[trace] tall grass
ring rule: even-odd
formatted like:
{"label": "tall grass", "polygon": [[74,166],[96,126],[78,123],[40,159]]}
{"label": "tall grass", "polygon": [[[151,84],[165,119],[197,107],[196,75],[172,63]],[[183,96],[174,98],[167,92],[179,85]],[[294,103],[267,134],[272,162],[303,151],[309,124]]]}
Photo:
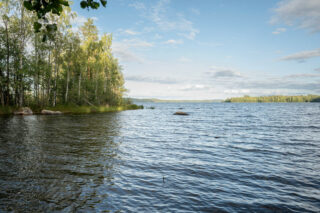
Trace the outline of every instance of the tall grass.
{"label": "tall grass", "polygon": [[0,106],[0,115],[11,114],[16,110],[16,108],[7,106],[2,107],[4,106]]}
{"label": "tall grass", "polygon": [[143,109],[143,106],[140,106],[133,104],[129,105],[121,106],[87,106],[67,105],[61,105],[54,107],[48,107],[45,109],[56,111],[60,111],[64,113],[80,114],[93,113],[115,112],[120,111],[126,110]]}

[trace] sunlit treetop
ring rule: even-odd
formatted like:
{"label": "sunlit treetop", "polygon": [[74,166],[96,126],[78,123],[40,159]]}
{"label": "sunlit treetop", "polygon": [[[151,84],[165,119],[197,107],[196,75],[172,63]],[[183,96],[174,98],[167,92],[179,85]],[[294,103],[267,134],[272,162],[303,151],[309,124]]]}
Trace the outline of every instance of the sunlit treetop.
{"label": "sunlit treetop", "polygon": [[[41,30],[44,32],[43,41],[46,41],[48,37],[52,39],[54,32],[58,31],[57,30],[57,26],[56,23],[49,23],[48,19],[45,15],[49,13],[55,14],[59,16],[62,12],[64,7],[68,7],[70,6],[68,0],[24,0],[24,7],[30,11],[32,11],[36,13],[38,19],[39,20],[34,22],[34,28],[35,32],[40,32]],[[81,8],[86,9],[97,9],[100,7],[100,3],[105,8],[107,4],[107,0],[82,0],[80,3]]]}

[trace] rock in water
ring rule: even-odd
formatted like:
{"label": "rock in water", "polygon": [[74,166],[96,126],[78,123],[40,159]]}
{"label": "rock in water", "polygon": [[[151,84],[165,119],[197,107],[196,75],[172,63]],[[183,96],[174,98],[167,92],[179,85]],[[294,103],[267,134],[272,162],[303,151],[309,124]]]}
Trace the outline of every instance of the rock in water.
{"label": "rock in water", "polygon": [[41,114],[46,115],[56,115],[61,114],[63,113],[59,111],[55,111],[47,110],[43,109],[41,112]]}
{"label": "rock in water", "polygon": [[188,113],[180,111],[178,111],[173,114],[175,115],[185,115],[183,116],[190,115]]}
{"label": "rock in water", "polygon": [[32,115],[33,114],[32,110],[28,107],[22,107],[20,108],[16,111],[13,113],[16,115]]}

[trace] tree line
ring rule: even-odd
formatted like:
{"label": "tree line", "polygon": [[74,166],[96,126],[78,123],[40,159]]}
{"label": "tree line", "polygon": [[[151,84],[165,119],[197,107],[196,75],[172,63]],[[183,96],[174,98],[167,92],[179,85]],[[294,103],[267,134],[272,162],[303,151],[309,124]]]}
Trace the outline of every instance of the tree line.
{"label": "tree line", "polygon": [[111,47],[112,41],[112,34],[104,34],[99,37],[99,32],[92,19],[88,19],[77,31],[72,26],[72,18],[76,17],[75,13],[71,12],[70,7],[65,7],[59,16],[49,13],[46,16],[48,23],[55,23],[56,28],[51,39],[43,43],[43,32],[35,32],[33,26],[37,19],[36,15],[25,8],[23,0],[3,0],[0,4],[0,106],[55,106],[59,104],[98,105],[121,105],[123,100],[122,96],[125,91],[124,84],[124,80],[118,60],[113,56]]}
{"label": "tree line", "polygon": [[253,97],[247,96],[241,97],[237,97],[226,99],[225,102],[320,102],[320,96],[316,95],[300,95],[298,96],[267,96]]}

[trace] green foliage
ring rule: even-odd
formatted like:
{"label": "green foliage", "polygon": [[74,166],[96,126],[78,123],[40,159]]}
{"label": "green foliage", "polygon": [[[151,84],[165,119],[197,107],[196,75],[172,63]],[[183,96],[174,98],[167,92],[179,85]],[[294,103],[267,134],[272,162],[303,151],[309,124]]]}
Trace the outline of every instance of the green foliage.
{"label": "green foliage", "polygon": [[56,23],[49,23],[48,15],[46,14],[52,14],[60,16],[63,11],[63,7],[69,7],[69,2],[66,0],[24,0],[23,5],[27,10],[31,11],[36,13],[37,19],[34,23],[34,31],[38,34],[41,30],[44,34],[42,40],[45,41],[49,38],[50,38],[54,37],[54,33],[58,30],[57,29]]}
{"label": "green foliage", "polygon": [[106,7],[107,3],[107,1],[105,0],[100,0],[100,2],[99,4],[99,2],[94,0],[82,0],[80,3],[81,8],[86,9],[84,8],[90,9],[88,8],[94,9],[98,9],[100,7],[100,3],[102,4],[103,7]]}
{"label": "green foliage", "polygon": [[0,105],[0,115],[6,115],[11,114],[18,108],[14,107],[6,106],[1,107]]}
{"label": "green foliage", "polygon": [[[48,19],[48,15],[46,14],[52,14],[60,16],[62,13],[64,9],[64,7],[69,7],[70,5],[68,1],[69,0],[24,0],[23,5],[26,9],[32,12],[35,12],[37,16],[37,20],[34,23],[34,30],[37,34],[41,31],[43,32],[43,36],[42,41],[47,41],[47,38],[52,38],[57,30],[56,23],[50,24]],[[100,3],[99,2],[95,0],[82,0],[80,3],[81,8],[85,9],[97,9],[99,8],[101,3],[103,7],[106,7],[108,1],[104,0],[100,0]]]}
{"label": "green foliage", "polygon": [[34,22],[34,29],[36,33],[40,32],[40,30],[42,26],[43,25],[38,22]]}
{"label": "green foliage", "polygon": [[[70,30],[70,18],[73,14],[70,11],[64,10],[60,17],[53,16],[47,18],[56,23],[54,24],[45,26],[46,30],[54,32],[54,36],[46,42],[41,41],[48,39],[48,35],[41,30],[44,26],[39,23],[32,22],[38,19],[33,13],[23,10],[27,3],[22,4],[22,0],[12,0],[5,5],[0,11],[2,20],[4,24],[0,26],[0,106],[21,106],[26,105],[31,106],[36,109],[40,109],[46,107],[54,107],[58,105],[88,105],[93,107],[102,106],[115,107],[124,105],[128,105],[121,99],[125,91],[122,69],[117,60],[113,55],[111,50],[112,38],[111,34],[105,34],[100,37],[97,28],[94,24],[91,18],[81,27],[81,31],[76,33]],[[15,9],[16,13],[10,12],[10,8],[14,8],[20,5],[21,10]],[[35,33],[32,29],[33,27],[37,29],[38,33]],[[26,51],[27,42],[28,40],[28,51]]]}
{"label": "green foliage", "polygon": [[24,0],[24,7],[29,10],[32,11],[36,12],[38,19],[42,19],[46,20],[46,19],[45,15],[50,12],[54,14],[60,15],[63,10],[63,7],[61,6],[69,6],[69,5],[68,1],[64,0],[45,0],[47,1],[39,0]]}
{"label": "green foliage", "polygon": [[125,109],[129,110],[144,109],[144,106],[143,105],[129,104],[131,105],[127,105],[126,104]]}
{"label": "green foliage", "polygon": [[305,96],[302,95],[298,96],[269,96],[253,97],[247,96],[241,97],[237,97],[226,99],[225,102],[243,102],[247,103],[254,102],[320,102],[320,96],[316,95],[307,95]]}

